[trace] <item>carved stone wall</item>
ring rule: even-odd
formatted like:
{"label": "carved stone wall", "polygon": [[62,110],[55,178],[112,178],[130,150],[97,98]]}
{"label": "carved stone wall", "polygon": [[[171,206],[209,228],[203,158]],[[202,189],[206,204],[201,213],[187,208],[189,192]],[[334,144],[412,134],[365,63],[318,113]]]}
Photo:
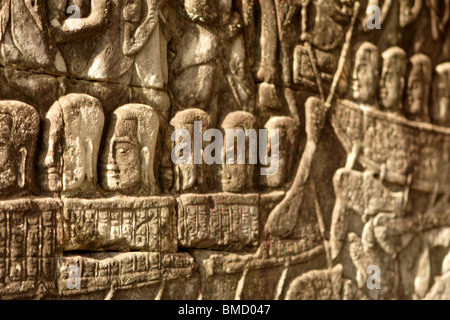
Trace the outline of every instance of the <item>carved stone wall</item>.
{"label": "carved stone wall", "polygon": [[[96,0],[0,0],[0,299],[433,299],[450,299],[450,1],[435,0]],[[209,142],[221,143],[214,153],[216,160],[229,151],[230,130],[248,133],[241,145],[247,150],[242,158],[232,153],[234,161],[206,161],[202,155],[211,153]],[[195,161],[175,162],[173,155],[182,142],[184,156]],[[252,141],[259,141],[257,160],[251,153]],[[184,132],[193,139],[180,138],[176,132]],[[277,171],[264,175],[274,162]]]}

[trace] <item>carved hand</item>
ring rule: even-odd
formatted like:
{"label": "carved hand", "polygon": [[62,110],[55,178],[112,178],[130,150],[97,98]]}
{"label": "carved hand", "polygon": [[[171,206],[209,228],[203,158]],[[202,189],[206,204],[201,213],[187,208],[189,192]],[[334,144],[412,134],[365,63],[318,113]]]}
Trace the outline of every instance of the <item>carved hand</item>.
{"label": "carved hand", "polygon": [[104,19],[108,19],[110,12],[111,4],[111,0],[92,0],[92,4],[91,5],[92,9],[91,10],[94,20],[99,21],[97,20]]}

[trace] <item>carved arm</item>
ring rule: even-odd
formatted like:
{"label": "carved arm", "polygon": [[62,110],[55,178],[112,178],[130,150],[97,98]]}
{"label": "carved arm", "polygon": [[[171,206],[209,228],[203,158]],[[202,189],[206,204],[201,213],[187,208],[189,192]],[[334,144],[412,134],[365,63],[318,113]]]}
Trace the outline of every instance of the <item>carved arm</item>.
{"label": "carved arm", "polygon": [[[91,12],[89,16],[85,18],[77,17],[72,17],[66,18],[66,10],[72,8],[67,6],[67,0],[63,1],[57,1],[53,0],[48,2],[50,28],[53,38],[56,43],[63,43],[73,41],[85,37],[91,36],[100,32],[108,24],[108,16],[110,9],[110,0],[91,0]],[[73,8],[72,14],[77,15],[76,8]]]}

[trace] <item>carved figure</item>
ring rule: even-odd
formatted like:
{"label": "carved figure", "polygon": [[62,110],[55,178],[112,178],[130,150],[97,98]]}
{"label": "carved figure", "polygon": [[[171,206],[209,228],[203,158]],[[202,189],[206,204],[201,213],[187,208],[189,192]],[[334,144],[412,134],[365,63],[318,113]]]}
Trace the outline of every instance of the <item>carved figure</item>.
{"label": "carved figure", "polygon": [[406,90],[405,113],[409,119],[417,121],[429,122],[430,120],[428,104],[429,102],[432,77],[432,69],[431,60],[425,55],[421,54],[417,54],[410,58],[411,66]]}
{"label": "carved figure", "polygon": [[1,2],[1,12],[0,35],[1,48],[0,59],[4,65],[19,67],[30,69],[37,71],[57,73],[65,73],[67,69],[63,58],[50,34],[48,22],[46,1],[42,0],[21,0],[17,1],[5,0]]}
{"label": "carved figure", "polygon": [[[290,181],[289,173],[295,160],[295,155],[291,152],[297,149],[298,129],[299,124],[297,120],[289,117],[273,117],[265,124],[265,128],[268,129],[268,137],[271,137],[272,130],[279,130],[279,160],[278,158],[279,166],[278,171],[272,175],[268,175],[260,176],[260,182],[264,185],[273,188],[283,187],[286,183]],[[271,150],[270,140],[267,150]]]}
{"label": "carved figure", "polygon": [[102,33],[109,22],[111,3],[109,0],[47,0],[49,26],[52,38],[58,46],[63,56],[67,66],[68,72],[79,77],[87,66],[87,64],[95,49],[100,34]]}
{"label": "carved figure", "polygon": [[438,65],[435,69],[435,76],[433,82],[432,102],[431,107],[431,117],[433,122],[439,125],[450,127],[450,62],[449,62]]}
{"label": "carved figure", "polygon": [[[153,34],[159,36],[158,24],[159,0],[149,0],[144,2],[137,0],[111,0],[111,5],[110,14],[108,17],[108,23],[105,28],[99,39],[95,50],[87,65],[84,76],[91,79],[110,81],[116,81],[122,83],[130,83],[133,72],[132,67],[138,54],[148,42],[150,38]],[[159,73],[150,75],[162,82],[162,72],[160,68]],[[158,62],[158,57],[152,56],[156,65],[161,66]],[[142,13],[146,7],[147,15],[142,20]],[[146,74],[138,73],[141,77],[148,81]],[[140,67],[138,72],[144,72]],[[162,53],[159,49],[155,53]],[[164,84],[159,82],[158,87]],[[138,58],[141,60],[142,56]]]}
{"label": "carved figure", "polygon": [[202,136],[207,129],[211,126],[211,120],[209,116],[205,111],[198,109],[188,109],[177,113],[170,123],[175,129],[175,130],[182,129],[186,130],[190,137],[189,141],[181,141],[181,143],[189,143],[190,145],[191,154],[187,157],[192,160],[184,163],[174,164],[173,171],[174,169],[174,187],[175,191],[182,192],[193,191],[201,189],[205,187],[205,166],[201,158],[201,164],[195,164],[194,153],[196,151],[194,148],[199,146],[194,146],[194,134],[195,122],[197,121],[201,122],[201,128]]}
{"label": "carved figure", "polygon": [[31,191],[31,182],[33,174],[33,161],[39,128],[39,116],[36,110],[32,106],[16,101],[2,101],[0,104],[0,198],[5,198],[14,195],[19,195]]}
{"label": "carved figure", "polygon": [[159,189],[154,172],[154,166],[155,154],[159,130],[159,120],[158,115],[152,107],[140,104],[130,104],[119,108],[113,113],[106,139],[105,147],[102,154],[101,169],[101,184],[105,190],[128,194],[154,195],[158,193]]}
{"label": "carved figure", "polygon": [[380,80],[379,95],[381,105],[384,110],[395,113],[403,113],[403,104],[402,99],[405,86],[406,68],[406,52],[402,49],[398,47],[392,47],[382,53],[383,62],[382,71]]}
{"label": "carved figure", "polygon": [[[229,114],[226,116],[221,125],[222,130],[225,132],[224,137],[224,150],[223,154],[224,158],[222,168],[222,177],[221,182],[223,191],[228,192],[241,193],[251,191],[254,186],[254,182],[255,163],[250,163],[250,152],[254,152],[255,150],[251,150],[252,146],[249,145],[249,136],[245,134],[245,141],[240,141],[239,137],[237,137],[237,143],[235,143],[235,137],[233,133],[247,133],[251,128],[256,136],[256,119],[252,114],[242,111],[238,111]],[[239,155],[245,150],[245,159],[239,159]],[[235,159],[233,163],[229,163],[228,154]],[[240,135],[241,139],[244,135]]]}
{"label": "carved figure", "polygon": [[44,146],[39,163],[42,175],[44,189],[53,192],[61,192],[68,196],[94,196],[97,189],[97,162],[104,121],[103,109],[101,103],[95,98],[82,94],[69,94],[56,101],[47,113],[43,134]]}
{"label": "carved figure", "polygon": [[[219,64],[220,50],[219,36],[209,25],[217,18],[218,6],[205,5],[204,1],[186,1],[169,6],[165,6],[164,15],[167,19],[167,26],[170,31],[169,42],[169,60],[171,79],[168,84],[178,110],[193,107],[204,110],[208,110],[212,117],[217,112],[216,105],[217,80],[220,73]],[[197,85],[190,85],[194,80]],[[196,23],[202,20],[206,23]]]}
{"label": "carved figure", "polygon": [[359,47],[356,53],[353,71],[353,78],[351,94],[352,98],[356,101],[365,104],[376,107],[377,105],[377,90],[378,86],[380,58],[378,48],[370,42],[364,42]]}

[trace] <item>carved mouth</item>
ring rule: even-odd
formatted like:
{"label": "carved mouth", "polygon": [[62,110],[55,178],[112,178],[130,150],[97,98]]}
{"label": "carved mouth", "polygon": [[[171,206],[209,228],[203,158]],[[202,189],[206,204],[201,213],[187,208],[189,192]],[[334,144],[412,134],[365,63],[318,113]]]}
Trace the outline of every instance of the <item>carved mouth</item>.
{"label": "carved mouth", "polygon": [[60,177],[60,175],[58,169],[55,167],[51,167],[47,169],[47,179],[52,182],[56,182],[59,181]]}
{"label": "carved mouth", "polygon": [[119,172],[111,170],[107,170],[105,176],[109,178],[118,178],[119,176]]}
{"label": "carved mouth", "polygon": [[47,169],[47,173],[50,175],[54,174],[58,174],[58,171],[56,167],[51,167]]}

